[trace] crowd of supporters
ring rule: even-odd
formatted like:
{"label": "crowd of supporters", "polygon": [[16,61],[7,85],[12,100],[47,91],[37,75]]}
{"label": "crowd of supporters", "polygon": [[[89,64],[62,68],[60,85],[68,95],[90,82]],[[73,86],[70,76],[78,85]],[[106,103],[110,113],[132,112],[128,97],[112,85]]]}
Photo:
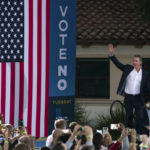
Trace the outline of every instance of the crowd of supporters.
{"label": "crowd of supporters", "polygon": [[102,134],[97,132],[93,134],[93,130],[90,126],[86,125],[84,126],[80,125],[76,122],[71,122],[68,129],[66,129],[66,121],[62,119],[55,121],[55,128],[51,135],[49,135],[46,142],[47,150],[96,150],[149,150],[150,142],[150,141],[147,135],[140,135],[140,139],[139,140],[139,135],[137,135],[135,130],[133,129],[128,129],[121,123],[119,123],[119,127],[118,129],[120,132],[120,138],[116,141],[112,141],[112,137],[108,131]]}
{"label": "crowd of supporters", "polygon": [[[150,148],[150,140],[148,136],[146,135],[140,135],[140,139],[139,140],[139,135],[137,135],[135,130],[133,129],[128,129],[121,123],[119,123],[120,138],[117,139],[119,140],[113,141],[113,138],[109,132],[110,131],[104,132],[106,133],[93,132],[93,130],[90,126],[86,125],[84,126],[80,125],[76,122],[72,122],[70,123],[68,128],[66,128],[67,124],[65,120],[61,119],[55,121],[54,125],[54,129],[51,134],[47,137],[46,144],[45,146],[40,149],[43,150],[149,150]],[[13,126],[9,124],[2,124],[1,122],[0,127],[0,150],[33,150],[35,149],[34,144],[35,138],[31,136],[27,135],[26,129],[23,126],[18,129],[13,128]]]}

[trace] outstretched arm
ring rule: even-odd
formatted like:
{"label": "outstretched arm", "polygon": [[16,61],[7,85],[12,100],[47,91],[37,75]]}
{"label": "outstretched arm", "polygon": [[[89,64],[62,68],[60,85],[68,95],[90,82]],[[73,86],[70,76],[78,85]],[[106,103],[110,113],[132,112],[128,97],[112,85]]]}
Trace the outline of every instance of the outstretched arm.
{"label": "outstretched arm", "polygon": [[119,61],[114,55],[115,50],[112,44],[109,44],[108,47],[109,53],[109,57],[116,66],[118,68],[122,71],[124,70],[125,65],[120,62]]}

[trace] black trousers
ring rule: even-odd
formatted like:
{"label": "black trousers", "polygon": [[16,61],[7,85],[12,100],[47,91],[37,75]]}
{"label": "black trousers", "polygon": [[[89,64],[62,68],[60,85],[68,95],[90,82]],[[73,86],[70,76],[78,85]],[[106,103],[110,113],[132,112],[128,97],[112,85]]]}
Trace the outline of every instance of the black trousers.
{"label": "black trousers", "polygon": [[144,108],[143,104],[142,104],[140,99],[140,95],[135,95],[135,96],[128,94],[126,94],[125,97],[124,104],[125,102],[126,116],[126,127],[131,128],[133,128],[133,111],[135,111],[136,123],[136,130],[138,134],[145,134],[144,123],[143,124],[144,114]]}

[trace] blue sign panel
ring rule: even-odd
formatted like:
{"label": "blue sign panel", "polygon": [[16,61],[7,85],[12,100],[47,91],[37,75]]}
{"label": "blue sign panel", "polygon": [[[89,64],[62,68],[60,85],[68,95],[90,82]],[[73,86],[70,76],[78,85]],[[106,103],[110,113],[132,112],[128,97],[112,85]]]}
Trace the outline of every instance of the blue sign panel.
{"label": "blue sign panel", "polygon": [[54,124],[55,120],[60,119],[62,119],[66,120],[67,124],[67,125],[71,122],[75,120],[73,120],[74,118],[74,97],[52,97],[54,98],[50,98],[50,102],[49,115],[49,134],[51,134],[53,129],[54,129]]}
{"label": "blue sign panel", "polygon": [[75,67],[76,47],[76,0],[51,0],[51,4],[50,23],[50,79],[49,83],[50,86],[49,91],[49,95],[53,97],[56,96],[74,96],[75,90]]}

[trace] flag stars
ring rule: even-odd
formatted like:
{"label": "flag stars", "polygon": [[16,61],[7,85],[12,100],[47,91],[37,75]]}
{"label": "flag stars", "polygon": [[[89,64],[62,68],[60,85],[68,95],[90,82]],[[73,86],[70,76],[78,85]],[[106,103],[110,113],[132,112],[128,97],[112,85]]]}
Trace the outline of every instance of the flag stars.
{"label": "flag stars", "polygon": [[20,59],[23,59],[23,57],[24,56],[20,55]]}
{"label": "flag stars", "polygon": [[18,26],[16,25],[18,24],[14,23],[14,27]]}
{"label": "flag stars", "polygon": [[8,55],[7,58],[10,59],[10,55]]}
{"label": "flag stars", "polygon": [[23,45],[20,45],[20,48],[23,48]]}
{"label": "flag stars", "polygon": [[24,56],[23,55],[24,52],[23,47],[24,29],[23,31],[24,22],[23,24],[24,16],[24,9],[23,4],[24,6],[24,1],[22,0],[0,0],[0,58],[3,62],[8,61],[16,61],[22,60]]}
{"label": "flag stars", "polygon": [[18,13],[14,12],[14,16],[17,16],[17,14]]}
{"label": "flag stars", "polygon": [[9,13],[8,11],[7,16],[10,16],[10,12]]}
{"label": "flag stars", "polygon": [[4,27],[4,23],[1,23],[1,26]]}
{"label": "flag stars", "polygon": [[8,23],[7,26],[10,27],[10,23]]}
{"label": "flag stars", "polygon": [[17,21],[20,22],[20,18],[17,18]]}
{"label": "flag stars", "polygon": [[10,38],[10,34],[8,34],[7,37]]}
{"label": "flag stars", "polygon": [[3,9],[6,11],[9,9],[6,7]]}
{"label": "flag stars", "polygon": [[4,21],[7,22],[7,18],[5,18]]}
{"label": "flag stars", "polygon": [[17,39],[17,43],[20,43],[20,41],[21,40]]}
{"label": "flag stars", "polygon": [[14,11],[14,7],[11,7],[11,11]]}
{"label": "flag stars", "polygon": [[14,59],[16,59],[16,55],[14,55]]}
{"label": "flag stars", "polygon": [[18,27],[17,32],[20,32],[20,29]]}
{"label": "flag stars", "polygon": [[14,48],[17,48],[16,44],[15,46],[14,44]]}
{"label": "flag stars", "polygon": [[11,22],[15,21],[14,20],[14,18],[11,18]]}
{"label": "flag stars", "polygon": [[10,54],[13,54],[13,50],[9,51],[12,53]]}
{"label": "flag stars", "polygon": [[1,15],[4,16],[4,12],[2,12]]}
{"label": "flag stars", "polygon": [[14,41],[15,40],[11,39],[11,43],[14,43]]}
{"label": "flag stars", "polygon": [[20,52],[20,50],[17,50],[18,55]]}
{"label": "flag stars", "polygon": [[16,0],[14,3],[15,7],[17,4]]}
{"label": "flag stars", "polygon": [[1,5],[4,5],[4,1],[3,2],[2,0]]}
{"label": "flag stars", "polygon": [[23,16],[23,13],[21,11],[20,16]]}
{"label": "flag stars", "polygon": [[20,45],[20,48],[23,48],[23,45]]}
{"label": "flag stars", "polygon": [[10,31],[13,32],[14,32],[14,29],[12,27]]}
{"label": "flag stars", "polygon": [[1,59],[4,59],[4,57],[5,56],[1,55]]}
{"label": "flag stars", "polygon": [[5,50],[4,53],[7,54],[7,50]]}
{"label": "flag stars", "polygon": [[5,38],[4,43],[7,43],[7,39],[6,40]]}
{"label": "flag stars", "polygon": [[10,49],[10,45],[8,43],[7,48]]}
{"label": "flag stars", "polygon": [[17,10],[20,11],[20,7],[17,7]]}
{"label": "flag stars", "polygon": [[10,6],[10,1],[8,1],[7,5]]}
{"label": "flag stars", "polygon": [[23,4],[23,2],[20,2],[21,7]]}
{"label": "flag stars", "polygon": [[23,23],[20,23],[20,26],[23,27]]}
{"label": "flag stars", "polygon": [[14,38],[18,37],[17,36],[17,34],[14,34]]}
{"label": "flag stars", "polygon": [[5,27],[4,32],[7,32],[7,28],[6,29]]}

